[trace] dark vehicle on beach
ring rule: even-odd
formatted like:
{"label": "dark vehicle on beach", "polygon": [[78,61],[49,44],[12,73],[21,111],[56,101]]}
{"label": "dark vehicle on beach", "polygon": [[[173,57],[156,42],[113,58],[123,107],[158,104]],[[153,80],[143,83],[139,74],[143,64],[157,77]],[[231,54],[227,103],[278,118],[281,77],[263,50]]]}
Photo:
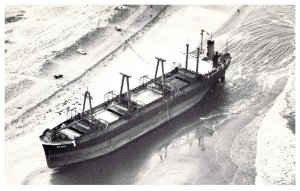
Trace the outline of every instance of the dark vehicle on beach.
{"label": "dark vehicle on beach", "polygon": [[53,76],[55,77],[53,78],[58,79],[63,77],[63,74],[58,74]]}
{"label": "dark vehicle on beach", "polygon": [[121,27],[117,26],[116,25],[115,30],[120,32],[121,31],[122,31]]}

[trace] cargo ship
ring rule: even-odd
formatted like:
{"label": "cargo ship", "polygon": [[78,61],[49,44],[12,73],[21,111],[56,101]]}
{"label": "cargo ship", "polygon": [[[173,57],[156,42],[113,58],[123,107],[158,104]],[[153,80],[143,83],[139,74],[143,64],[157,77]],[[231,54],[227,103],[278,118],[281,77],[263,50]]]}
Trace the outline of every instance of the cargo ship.
{"label": "cargo ship", "polygon": [[[56,168],[71,164],[102,156],[116,150],[117,149],[149,132],[154,130],[163,124],[195,106],[213,86],[217,82],[225,80],[225,73],[231,62],[231,56],[227,49],[227,45],[224,53],[215,52],[214,47],[215,42],[211,39],[207,41],[207,50],[202,49],[203,36],[204,30],[201,30],[201,46],[197,48],[193,51],[189,51],[189,44],[186,44],[185,60],[185,67],[182,67],[184,64],[174,64],[171,71],[167,73],[164,72],[164,64],[166,60],[156,57],[156,66],[154,78],[150,78],[147,76],[141,76],[139,86],[130,90],[129,82],[130,76],[125,74],[121,73],[122,80],[119,94],[111,91],[104,95],[106,101],[92,108],[91,95],[89,91],[85,91],[82,112],[75,109],[68,109],[67,113],[69,118],[52,129],[46,129],[40,137],[44,150],[48,167],[51,168]],[[211,65],[211,69],[206,73],[200,73],[197,68],[205,63]],[[197,67],[193,70],[188,67],[190,57],[193,57]],[[161,70],[162,75],[158,76],[158,70]],[[126,85],[127,92],[122,92]]]}

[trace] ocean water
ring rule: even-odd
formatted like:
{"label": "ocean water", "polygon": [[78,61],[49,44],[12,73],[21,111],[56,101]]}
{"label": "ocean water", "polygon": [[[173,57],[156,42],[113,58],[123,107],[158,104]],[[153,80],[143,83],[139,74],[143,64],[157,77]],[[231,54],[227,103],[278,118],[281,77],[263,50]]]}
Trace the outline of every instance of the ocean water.
{"label": "ocean water", "polygon": [[[241,11],[242,19],[235,18],[235,28],[227,27],[230,32],[232,40],[230,44],[231,49],[234,56],[232,66],[228,73],[232,75],[233,80],[228,80],[232,85],[231,91],[235,91],[231,98],[236,100],[232,102],[240,106],[238,107],[227,107],[231,110],[242,108],[241,112],[253,112],[257,117],[243,128],[238,135],[232,147],[232,155],[235,154],[236,162],[247,171],[256,175],[256,184],[295,184],[295,118],[295,42],[295,6],[250,6]],[[253,161],[246,161],[246,157],[256,161],[253,169]]]}
{"label": "ocean water", "polygon": [[[227,71],[225,82],[216,84],[206,96],[191,110],[163,125],[158,129],[103,157],[68,166],[61,169],[51,170],[44,167],[31,172],[22,183],[27,184],[169,184],[295,184],[295,68],[295,6],[263,6],[241,6],[220,29],[214,33],[217,49],[224,50],[228,38],[228,49],[232,56],[232,62]],[[207,6],[207,9],[213,8],[222,11],[222,6],[213,7]]]}

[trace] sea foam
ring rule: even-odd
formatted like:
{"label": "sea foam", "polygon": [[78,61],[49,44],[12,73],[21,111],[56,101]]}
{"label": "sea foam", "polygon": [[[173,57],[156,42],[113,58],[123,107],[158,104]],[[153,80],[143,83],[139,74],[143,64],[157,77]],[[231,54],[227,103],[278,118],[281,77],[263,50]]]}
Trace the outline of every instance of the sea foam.
{"label": "sea foam", "polygon": [[257,141],[257,153],[255,165],[257,171],[256,184],[295,184],[296,164],[295,166],[296,157],[295,159],[296,152],[295,143],[296,145],[296,140],[295,136],[289,128],[287,128],[287,119],[282,116],[285,110],[289,109],[285,98],[290,91],[294,91],[292,83],[293,84],[294,78],[290,77],[284,90],[277,98],[274,103],[272,107],[268,112],[262,122],[260,128],[258,132]]}

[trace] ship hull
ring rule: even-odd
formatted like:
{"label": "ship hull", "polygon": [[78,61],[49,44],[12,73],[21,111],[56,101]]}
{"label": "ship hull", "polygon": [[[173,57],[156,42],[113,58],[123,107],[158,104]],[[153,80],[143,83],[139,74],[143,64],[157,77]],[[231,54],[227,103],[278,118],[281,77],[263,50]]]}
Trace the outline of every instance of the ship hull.
{"label": "ship hull", "polygon": [[228,66],[214,74],[211,79],[210,78],[206,84],[194,82],[194,83],[182,92],[178,92],[179,95],[173,95],[156,103],[157,106],[147,112],[142,114],[138,114],[120,127],[119,126],[119,131],[123,131],[121,133],[116,131],[111,133],[104,138],[98,137],[82,143],[69,142],[62,145],[55,145],[43,144],[44,149],[46,156],[48,167],[52,168],[64,166],[70,164],[79,162],[105,155],[119,148],[149,132],[157,128],[166,122],[187,111],[197,104],[211,88],[220,79],[225,76],[225,72]]}

